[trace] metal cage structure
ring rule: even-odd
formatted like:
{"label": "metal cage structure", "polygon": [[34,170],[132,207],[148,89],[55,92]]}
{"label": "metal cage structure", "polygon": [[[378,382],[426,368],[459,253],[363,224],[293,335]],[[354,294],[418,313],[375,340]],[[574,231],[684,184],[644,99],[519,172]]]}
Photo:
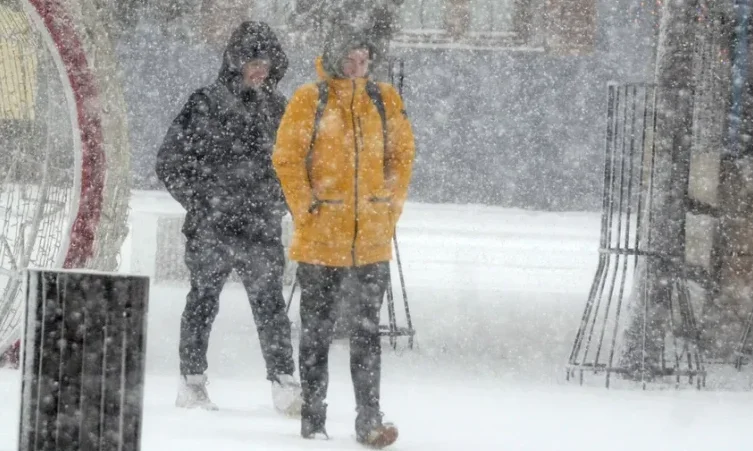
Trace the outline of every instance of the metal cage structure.
{"label": "metal cage structure", "polygon": [[23,272],[29,268],[86,268],[102,270],[116,270],[121,245],[127,233],[126,221],[130,191],[130,151],[127,139],[126,110],[110,44],[107,39],[90,40],[90,36],[105,34],[89,0],[66,2],[58,0],[11,0],[0,4],[0,145],[4,148],[0,155],[0,365],[6,359],[16,366],[23,308],[21,292]]}
{"label": "metal cage structure", "polygon": [[656,84],[609,85],[607,96],[605,166],[600,249],[597,269],[568,361],[568,379],[591,372],[606,373],[607,387],[613,374],[644,385],[673,376],[678,387],[683,377],[698,388],[704,387],[711,368],[731,364],[739,368],[750,361],[753,301],[749,295],[753,282],[750,224],[753,219],[753,199],[747,187],[753,165],[745,135],[750,133],[748,122],[750,104],[747,36],[750,20],[750,6],[745,2],[714,2],[699,0],[693,3],[664,3],[656,61]]}
{"label": "metal cage structure", "polygon": [[[568,359],[567,380],[577,376],[582,385],[585,373],[605,374],[605,383],[608,388],[613,374],[641,383],[643,387],[655,377],[673,376],[679,386],[683,376],[700,388],[705,384],[706,373],[699,345],[699,330],[684,278],[672,280],[668,305],[658,305],[654,302],[646,273],[654,262],[677,265],[671,257],[653,248],[651,236],[653,185],[655,167],[653,141],[656,107],[656,86],[649,84],[609,84],[608,91],[603,199],[598,264],[577,333]],[[628,294],[626,289],[629,283],[633,287]],[[659,359],[647,358],[658,353]],[[648,350],[653,345],[661,349]]]}

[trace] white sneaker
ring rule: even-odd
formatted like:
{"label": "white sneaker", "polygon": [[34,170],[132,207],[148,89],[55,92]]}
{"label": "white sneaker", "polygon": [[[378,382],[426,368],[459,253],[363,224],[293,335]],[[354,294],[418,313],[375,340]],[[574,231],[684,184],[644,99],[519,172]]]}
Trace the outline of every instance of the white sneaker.
{"label": "white sneaker", "polygon": [[299,382],[291,375],[283,374],[285,375],[277,375],[277,380],[272,382],[272,393],[273,405],[278,412],[290,417],[300,417],[301,413],[302,403],[301,387]]}
{"label": "white sneaker", "polygon": [[209,398],[207,389],[208,381],[206,375],[192,375],[182,376],[177,398],[176,401],[176,407],[185,408],[201,408],[206,410],[215,411],[219,409]]}

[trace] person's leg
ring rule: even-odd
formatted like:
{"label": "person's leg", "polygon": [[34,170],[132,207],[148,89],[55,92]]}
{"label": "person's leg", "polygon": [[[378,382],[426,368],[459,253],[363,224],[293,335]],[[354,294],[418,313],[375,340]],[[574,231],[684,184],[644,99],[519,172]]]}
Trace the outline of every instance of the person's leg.
{"label": "person's leg", "polygon": [[238,259],[236,269],[245,287],[252,310],[267,371],[267,380],[276,381],[279,375],[293,375],[295,368],[291,338],[291,328],[282,291],[282,279],[285,263],[283,245],[279,242],[256,244],[249,247],[249,252]]}
{"label": "person's leg", "polygon": [[335,320],[333,340],[344,339],[349,339],[351,332],[351,326],[353,314],[351,311],[353,304],[352,300],[356,295],[358,286],[358,282],[352,270],[349,269],[344,276],[341,285],[336,294],[335,309]]}
{"label": "person's leg", "polygon": [[355,275],[358,288],[351,307],[353,314],[351,325],[350,354],[351,372],[355,394],[357,415],[355,424],[358,441],[383,445],[393,442],[396,437],[396,429],[390,425],[387,429],[382,423],[382,414],[380,410],[381,350],[380,333],[380,311],[389,279],[389,266],[386,262],[355,268]]}
{"label": "person's leg", "polygon": [[291,327],[282,290],[282,280],[285,263],[283,247],[281,241],[272,241],[268,243],[253,243],[248,246],[248,252],[238,256],[236,269],[245,287],[252,310],[267,371],[267,379],[272,381],[273,403],[277,411],[290,416],[299,416],[301,409],[301,388],[294,376],[295,367],[291,337]]}
{"label": "person's leg", "polygon": [[301,288],[300,313],[301,317],[301,333],[299,351],[299,368],[301,380],[303,400],[301,434],[307,438],[318,432],[323,432],[326,419],[326,400],[328,385],[328,355],[333,333],[335,318],[335,296],[342,280],[345,269],[299,263],[297,275]]}
{"label": "person's leg", "polygon": [[208,399],[206,389],[207,351],[213,322],[219,310],[219,295],[232,269],[227,253],[219,242],[212,237],[198,236],[189,239],[186,244],[185,261],[190,273],[190,288],[181,320],[179,352],[181,373],[183,385],[176,404],[182,407],[196,407],[215,408]]}

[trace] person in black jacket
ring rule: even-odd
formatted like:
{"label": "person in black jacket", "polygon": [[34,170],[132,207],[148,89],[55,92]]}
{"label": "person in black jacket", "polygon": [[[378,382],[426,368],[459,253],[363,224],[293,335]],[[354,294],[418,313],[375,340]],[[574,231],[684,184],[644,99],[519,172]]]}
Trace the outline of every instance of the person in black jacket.
{"label": "person in black jacket", "polygon": [[281,220],[287,209],[279,182],[271,163],[271,155],[279,122],[286,106],[286,100],[277,89],[277,84],[284,75],[289,63],[273,31],[265,23],[248,21],[241,24],[232,34],[224,54],[221,70],[215,83],[191,93],[187,102],[168,130],[157,156],[156,173],[169,192],[187,211],[182,231],[186,237],[185,262],[190,272],[190,289],[181,322],[179,354],[182,380],[176,404],[180,407],[199,407],[211,410],[218,409],[210,400],[206,389],[207,351],[210,332],[219,307],[219,295],[231,271],[235,270],[244,284],[252,308],[267,369],[267,378],[272,381],[273,403],[278,410],[289,415],[300,415],[300,385],[295,378],[290,324],[282,294],[282,278],[285,262],[281,234]]}

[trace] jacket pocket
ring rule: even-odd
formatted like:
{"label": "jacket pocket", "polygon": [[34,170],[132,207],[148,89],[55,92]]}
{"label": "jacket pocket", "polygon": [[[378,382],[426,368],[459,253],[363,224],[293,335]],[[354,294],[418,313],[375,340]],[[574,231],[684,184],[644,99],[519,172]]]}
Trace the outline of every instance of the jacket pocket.
{"label": "jacket pocket", "polygon": [[378,192],[367,197],[368,201],[359,213],[359,227],[361,238],[364,244],[371,245],[377,245],[389,243],[392,238],[391,206],[392,198],[388,193]]}
{"label": "jacket pocket", "polygon": [[322,243],[333,244],[338,241],[345,239],[345,226],[346,222],[345,211],[345,202],[341,199],[316,199],[310,206],[303,222],[301,232],[307,241],[312,241]]}
{"label": "jacket pocket", "polygon": [[343,205],[344,201],[341,199],[315,199],[311,204],[308,210],[308,214],[316,214],[323,205],[330,205],[334,206],[339,205]]}
{"label": "jacket pocket", "polygon": [[383,203],[390,204],[392,199],[391,196],[380,196],[374,195],[369,198],[369,202],[374,203]]}

